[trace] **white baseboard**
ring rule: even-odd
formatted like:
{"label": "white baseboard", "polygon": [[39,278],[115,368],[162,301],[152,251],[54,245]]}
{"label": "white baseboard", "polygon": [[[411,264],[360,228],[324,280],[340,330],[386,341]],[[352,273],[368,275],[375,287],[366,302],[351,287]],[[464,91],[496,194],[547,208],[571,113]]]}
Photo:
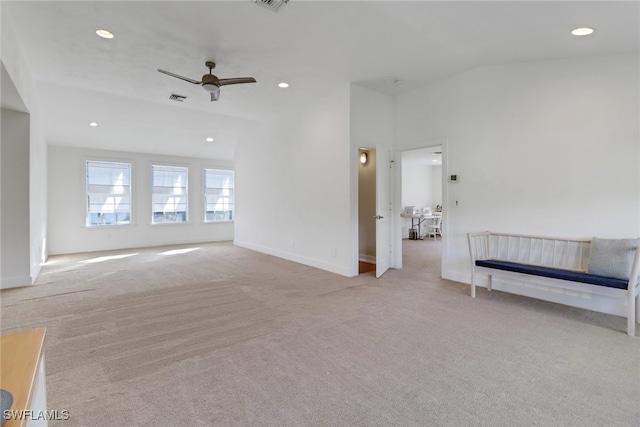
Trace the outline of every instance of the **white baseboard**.
{"label": "white baseboard", "polygon": [[193,245],[217,242],[233,241],[233,235],[224,235],[214,237],[206,236],[206,238],[173,239],[150,242],[146,242],[145,244],[112,244],[96,247],[89,249],[85,248],[81,248],[76,251],[68,252],[64,251],[58,252],[51,250],[48,256],[66,255],[70,253],[86,253],[108,251],[125,250],[139,248],[148,248],[164,246],[183,245]]}
{"label": "white baseboard", "polygon": [[32,284],[35,283],[35,282],[39,275],[42,269],[43,263],[44,263],[46,259],[45,257],[42,264],[32,265],[31,274]]}
{"label": "white baseboard", "polygon": [[324,270],[344,276],[349,277],[357,276],[357,271],[354,273],[351,268],[336,264],[329,263],[325,261],[315,259],[284,251],[276,249],[238,240],[234,240],[233,243],[237,246],[285,259]]}
{"label": "white baseboard", "polygon": [[443,271],[441,275],[443,279],[449,280],[470,285],[470,274],[467,273],[467,274],[456,271]]}
{"label": "white baseboard", "polygon": [[[624,317],[626,316],[626,303],[624,299],[614,297],[607,295],[581,292],[577,290],[565,289],[558,287],[550,286],[539,282],[534,278],[530,280],[516,280],[499,277],[494,277],[492,283],[492,289],[500,291],[579,308]],[[487,276],[479,275],[476,286],[487,288]],[[638,303],[640,308],[640,297]]]}
{"label": "white baseboard", "polygon": [[0,289],[5,289],[29,286],[33,285],[33,279],[27,275],[23,277],[4,278],[0,282]]}
{"label": "white baseboard", "polygon": [[[197,238],[170,240],[155,242],[147,247],[151,247],[161,246],[182,245],[192,245],[208,243],[229,241],[233,241],[233,234],[228,236],[221,236],[211,237],[207,236],[207,239]],[[131,249],[129,248],[122,248],[125,249]]]}
{"label": "white baseboard", "polygon": [[533,298],[598,312],[626,317],[626,300],[605,295],[593,294],[577,291],[544,285],[530,281],[518,281],[502,280],[494,276],[492,283],[492,289],[525,296]]}
{"label": "white baseboard", "polygon": [[376,257],[374,256],[362,254],[360,254],[359,257],[359,261],[372,264],[376,264]]}

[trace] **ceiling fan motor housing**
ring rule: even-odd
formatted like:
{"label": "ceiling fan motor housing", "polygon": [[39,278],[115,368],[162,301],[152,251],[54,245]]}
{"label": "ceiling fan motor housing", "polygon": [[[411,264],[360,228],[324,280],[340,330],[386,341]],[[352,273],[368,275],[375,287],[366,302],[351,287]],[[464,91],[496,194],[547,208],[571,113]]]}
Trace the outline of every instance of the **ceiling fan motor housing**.
{"label": "ceiling fan motor housing", "polygon": [[210,92],[214,92],[219,90],[220,89],[220,85],[219,80],[215,75],[209,74],[207,74],[202,76],[202,86],[206,91]]}

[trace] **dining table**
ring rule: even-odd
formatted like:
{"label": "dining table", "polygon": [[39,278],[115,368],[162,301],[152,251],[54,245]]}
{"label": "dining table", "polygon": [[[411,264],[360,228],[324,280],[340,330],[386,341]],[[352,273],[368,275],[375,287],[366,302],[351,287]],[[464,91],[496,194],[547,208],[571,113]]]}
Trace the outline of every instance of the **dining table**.
{"label": "dining table", "polygon": [[400,217],[411,219],[411,228],[413,229],[417,227],[417,239],[423,239],[423,236],[421,232],[421,227],[424,222],[428,221],[432,221],[441,216],[441,212],[424,213],[420,212],[409,213],[403,212]]}

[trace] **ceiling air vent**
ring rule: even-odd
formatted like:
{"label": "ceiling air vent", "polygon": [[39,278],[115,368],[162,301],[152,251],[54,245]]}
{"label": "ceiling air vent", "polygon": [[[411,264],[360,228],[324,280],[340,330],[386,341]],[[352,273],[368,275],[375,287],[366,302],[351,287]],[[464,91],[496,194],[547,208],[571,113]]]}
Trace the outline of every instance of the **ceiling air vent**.
{"label": "ceiling air vent", "polygon": [[188,97],[184,96],[175,94],[171,94],[169,97],[170,100],[179,101],[177,102],[182,102]]}
{"label": "ceiling air vent", "polygon": [[271,10],[277,12],[279,8],[283,5],[288,3],[290,1],[288,0],[254,0],[254,3],[259,4],[266,7]]}

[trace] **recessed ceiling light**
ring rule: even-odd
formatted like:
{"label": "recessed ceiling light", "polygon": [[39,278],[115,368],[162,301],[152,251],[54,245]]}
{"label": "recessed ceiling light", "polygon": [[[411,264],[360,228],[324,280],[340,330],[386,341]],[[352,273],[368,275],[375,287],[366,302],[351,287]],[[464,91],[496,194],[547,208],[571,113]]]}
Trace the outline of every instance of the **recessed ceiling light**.
{"label": "recessed ceiling light", "polygon": [[96,31],[96,33],[97,35],[103,38],[110,39],[114,37],[114,35],[110,32],[108,30],[100,29]]}
{"label": "recessed ceiling light", "polygon": [[206,138],[206,141],[209,142],[213,142],[214,140],[214,138],[210,137]]}
{"label": "recessed ceiling light", "polygon": [[95,122],[91,122],[89,125],[92,127],[95,127],[99,125]]}
{"label": "recessed ceiling light", "polygon": [[594,29],[587,27],[579,27],[581,28],[577,28],[571,31],[571,34],[577,36],[583,36],[592,34],[594,31]]}
{"label": "recessed ceiling light", "polygon": [[288,88],[289,86],[289,84],[285,82],[282,82],[277,85],[281,88]]}
{"label": "recessed ceiling light", "polygon": [[432,162],[438,162],[438,160],[436,159],[432,159]]}

